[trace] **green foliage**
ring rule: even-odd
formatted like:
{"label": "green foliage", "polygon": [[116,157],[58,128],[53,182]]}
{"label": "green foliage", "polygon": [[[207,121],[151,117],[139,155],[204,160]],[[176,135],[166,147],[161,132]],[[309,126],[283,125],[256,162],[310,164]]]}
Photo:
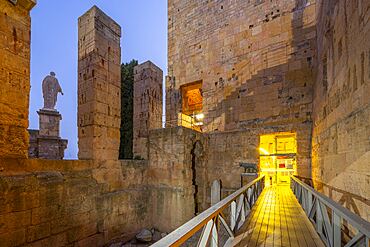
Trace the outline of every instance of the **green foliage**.
{"label": "green foliage", "polygon": [[134,67],[139,64],[137,60],[133,60],[128,63],[122,64],[121,67],[121,124],[120,131],[121,135],[120,138],[120,142],[119,159],[133,159],[133,93],[134,89],[133,85],[134,81]]}

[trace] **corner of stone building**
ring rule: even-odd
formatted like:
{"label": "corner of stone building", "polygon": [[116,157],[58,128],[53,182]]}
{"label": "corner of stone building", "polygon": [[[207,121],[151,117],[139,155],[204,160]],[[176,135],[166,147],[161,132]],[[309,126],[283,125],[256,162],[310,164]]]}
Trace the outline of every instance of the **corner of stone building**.
{"label": "corner of stone building", "polygon": [[[4,39],[0,49],[0,57],[7,57],[6,63],[2,63],[3,68],[0,73],[0,83],[1,87],[0,92],[1,96],[0,101],[0,158],[28,158],[29,135],[27,130],[29,123],[28,119],[29,111],[30,77],[30,21],[30,11],[35,4],[35,1],[29,0],[12,1],[8,0],[0,1],[0,14],[7,16],[3,20],[1,28],[4,35],[9,39]],[[17,41],[14,45],[7,40],[15,40]],[[18,101],[14,105],[14,100]]]}

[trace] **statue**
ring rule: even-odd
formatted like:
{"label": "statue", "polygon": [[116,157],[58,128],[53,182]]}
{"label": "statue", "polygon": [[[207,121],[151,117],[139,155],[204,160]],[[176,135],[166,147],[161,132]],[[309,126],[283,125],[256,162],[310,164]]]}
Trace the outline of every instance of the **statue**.
{"label": "statue", "polygon": [[44,109],[49,109],[54,110],[57,100],[57,96],[59,92],[63,95],[64,95],[57,79],[55,76],[56,75],[54,72],[50,72],[50,75],[46,76],[42,83],[43,96],[44,100]]}

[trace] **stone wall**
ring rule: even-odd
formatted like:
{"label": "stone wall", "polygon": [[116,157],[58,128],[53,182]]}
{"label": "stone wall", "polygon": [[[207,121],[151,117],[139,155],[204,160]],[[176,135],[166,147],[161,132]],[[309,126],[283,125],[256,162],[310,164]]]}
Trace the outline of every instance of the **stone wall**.
{"label": "stone wall", "polygon": [[26,158],[28,154],[28,146],[29,138],[27,130],[28,126],[28,113],[30,85],[30,30],[31,28],[29,12],[35,4],[35,0],[19,0],[17,4],[13,4],[7,0],[2,0],[0,3],[0,28],[1,32],[0,39],[0,126],[0,157],[17,157]]}
{"label": "stone wall", "polygon": [[149,152],[148,149],[148,143],[149,131],[152,129],[158,129],[162,128],[162,111],[163,113],[162,105],[162,88],[163,74],[162,70],[150,61],[137,65],[134,69],[134,97],[133,102],[134,106],[133,119],[134,124],[133,127],[133,153],[134,157],[148,159]]}
{"label": "stone wall", "polygon": [[323,1],[319,0],[317,4],[318,66],[317,80],[315,86],[313,119],[314,123],[312,145],[312,173],[316,188],[322,190],[330,197],[364,218],[370,221],[370,172],[369,168],[370,152],[370,47],[370,2],[365,0],[351,1]]}
{"label": "stone wall", "polygon": [[[152,191],[153,205],[153,210],[152,214],[154,226],[161,231],[171,231],[195,216],[196,210],[196,204],[195,202],[202,192],[197,188],[201,187],[198,180],[206,181],[206,178],[199,172],[198,168],[204,166],[202,162],[204,155],[205,149],[196,146],[202,146],[206,145],[206,141],[202,134],[182,127],[173,128],[159,129],[150,131],[149,142],[149,160],[148,183]],[[195,147],[198,152],[193,152]]]}
{"label": "stone wall", "polygon": [[[206,1],[191,1],[169,0],[169,53],[168,62],[169,66],[166,87],[167,92],[166,111],[167,124],[176,121],[178,112],[181,112],[181,100],[180,87],[188,83],[202,81],[204,123],[203,132],[236,132],[231,135],[241,142],[230,146],[242,146],[246,143],[244,131],[254,135],[252,143],[246,144],[246,149],[240,148],[231,151],[234,157],[244,157],[250,145],[258,147],[257,136],[266,133],[297,131],[298,157],[298,171],[300,175],[310,177],[311,171],[310,157],[312,100],[314,76],[314,58],[316,50],[315,11],[315,1],[297,1],[293,0],[275,1]],[[236,166],[236,160],[225,150],[225,155],[222,159],[226,166]],[[228,134],[217,136],[218,142],[229,143]],[[210,149],[217,149],[218,143],[211,142]],[[248,158],[255,160],[257,156]]]}
{"label": "stone wall", "polygon": [[294,0],[274,1],[193,1],[170,0],[168,5],[169,23],[169,31],[168,78],[166,86],[167,94],[167,121],[173,121],[177,119],[177,113],[181,111],[181,97],[179,89],[182,85],[198,81],[202,81],[204,124],[204,131],[225,131],[245,129],[255,125],[264,126],[275,126],[287,123],[310,121],[312,106],[312,92],[313,76],[312,72],[313,58],[315,54],[315,1],[298,1]]}
{"label": "stone wall", "polygon": [[17,246],[21,245],[34,246],[100,246],[119,239],[129,239],[142,228],[151,227],[152,221],[150,203],[150,193],[146,186],[146,170],[149,164],[145,161],[126,161],[104,162],[82,161],[57,161],[35,160],[0,159],[0,246]]}
{"label": "stone wall", "polygon": [[210,183],[208,179],[207,154],[208,137],[201,133],[181,127],[151,130],[149,136],[149,161],[129,160],[52,161],[42,160],[0,159],[0,246],[14,246],[26,244],[32,246],[62,246],[66,245],[85,246],[103,246],[116,240],[129,239],[142,228],[155,228],[163,232],[169,232],[181,225],[209,206],[204,200],[208,197]]}
{"label": "stone wall", "polygon": [[78,129],[79,151],[79,159],[103,159],[114,160],[118,159],[120,136],[120,114],[121,72],[120,68],[121,58],[121,50],[120,45],[121,29],[119,25],[95,6],[78,19],[79,30],[78,39],[79,37],[78,65]]}

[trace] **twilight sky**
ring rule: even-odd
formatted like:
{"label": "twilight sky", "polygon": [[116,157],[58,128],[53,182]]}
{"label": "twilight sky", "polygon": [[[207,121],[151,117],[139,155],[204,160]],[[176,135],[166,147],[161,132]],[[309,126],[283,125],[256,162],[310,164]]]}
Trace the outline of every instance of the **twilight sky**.
{"label": "twilight sky", "polygon": [[43,107],[41,83],[43,79],[50,71],[54,71],[64,92],[64,96],[59,95],[56,108],[62,114],[61,129],[61,137],[69,140],[68,147],[65,153],[65,159],[77,159],[77,79],[77,19],[95,4],[121,25],[123,34],[121,39],[122,55],[122,62],[128,62],[132,59],[137,59],[139,63],[150,60],[162,69],[165,76],[167,69],[167,0],[161,0],[58,0],[39,0],[36,6],[31,13],[32,20],[31,39],[31,84],[30,107],[30,129],[38,129],[38,116],[36,111]]}

